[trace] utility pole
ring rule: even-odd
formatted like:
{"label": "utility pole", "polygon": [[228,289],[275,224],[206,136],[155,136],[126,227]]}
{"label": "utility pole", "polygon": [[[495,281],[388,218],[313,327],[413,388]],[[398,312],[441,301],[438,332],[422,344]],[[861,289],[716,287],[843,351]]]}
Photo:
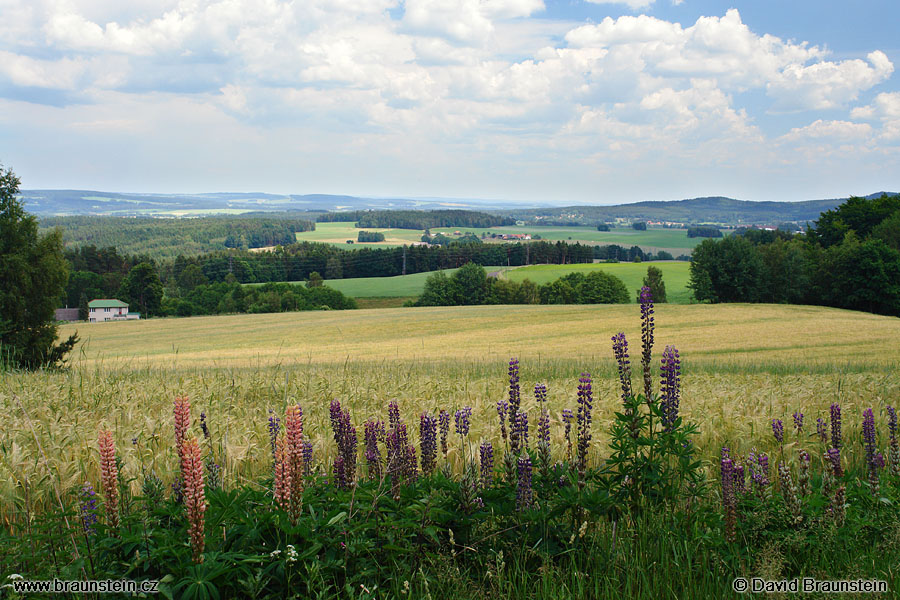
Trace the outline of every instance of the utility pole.
{"label": "utility pole", "polygon": [[403,247],[403,252],[402,256],[403,260],[402,265],[402,275],[406,275],[407,267],[407,247],[405,244]]}

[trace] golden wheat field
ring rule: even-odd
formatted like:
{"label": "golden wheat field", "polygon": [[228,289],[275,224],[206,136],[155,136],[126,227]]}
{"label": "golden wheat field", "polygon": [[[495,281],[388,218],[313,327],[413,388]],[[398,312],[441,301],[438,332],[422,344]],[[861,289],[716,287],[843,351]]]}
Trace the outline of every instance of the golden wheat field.
{"label": "golden wheat field", "polygon": [[[618,306],[496,306],[312,312],[167,319],[76,326],[84,342],[67,371],[2,374],[0,396],[0,519],[17,519],[43,507],[87,480],[97,482],[96,441],[98,428],[104,424],[113,430],[125,473],[137,491],[143,469],[170,481],[176,469],[172,427],[172,400],[177,394],[191,397],[195,425],[201,411],[207,413],[212,445],[229,485],[262,480],[272,468],[266,426],[269,409],[282,414],[287,403],[300,402],[305,414],[305,431],[314,443],[314,462],[322,465],[333,452],[327,405],[335,398],[350,407],[359,433],[368,417],[386,418],[386,403],[396,399],[411,430],[417,432],[419,412],[473,406],[472,444],[484,438],[499,442],[495,404],[506,395],[508,358],[519,358],[524,410],[534,411],[533,384],[547,383],[556,452],[562,452],[561,409],[574,407],[578,375],[584,371],[594,376],[594,460],[602,460],[603,443],[620,399],[609,337],[621,330],[628,336],[637,385],[640,348],[639,308],[635,305]],[[770,447],[770,418],[783,418],[788,429],[792,412],[803,410],[810,430],[832,402],[842,403],[847,435],[857,437],[862,409],[873,407],[882,420],[886,404],[900,405],[900,319],[818,307],[755,305],[657,305],[655,359],[667,344],[677,345],[683,361],[682,414],[700,424],[703,458],[712,459],[723,443],[738,451]],[[458,461],[460,451],[451,432],[451,461]],[[64,326],[59,335],[68,336],[76,327]]]}

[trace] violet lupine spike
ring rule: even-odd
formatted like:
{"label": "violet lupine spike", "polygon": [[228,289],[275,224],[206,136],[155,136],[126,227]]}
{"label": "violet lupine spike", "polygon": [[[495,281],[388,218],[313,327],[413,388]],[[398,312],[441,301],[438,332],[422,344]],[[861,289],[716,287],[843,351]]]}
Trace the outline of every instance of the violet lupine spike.
{"label": "violet lupine spike", "polygon": [[783,443],[784,439],[784,433],[783,422],[779,419],[772,419],[772,426],[773,434],[775,438],[778,443]]}
{"label": "violet lupine spike", "polygon": [[733,461],[729,458],[723,457],[720,462],[721,480],[723,507],[725,515],[725,537],[727,541],[732,542],[735,540],[736,513],[736,499],[734,489],[734,484]]}
{"label": "violet lupine spike", "polygon": [[408,484],[414,483],[418,477],[418,471],[416,455],[416,450],[413,444],[408,444],[406,451],[406,459],[404,463],[406,480]]}
{"label": "violet lupine spike", "polygon": [[654,343],[654,311],[652,295],[650,288],[646,286],[641,288],[640,299],[640,304],[642,327],[642,363],[644,379],[644,396],[649,400],[652,396],[652,377],[651,373],[652,347]]}
{"label": "violet lupine spike", "polygon": [[628,344],[624,332],[620,332],[612,337],[614,355],[616,360],[622,395],[623,402],[629,397],[633,396],[630,363],[628,353]]}
{"label": "violet lupine spike", "polygon": [[493,481],[494,461],[493,448],[491,442],[485,440],[480,446],[480,467],[482,483],[482,488],[489,488]]}
{"label": "violet lupine spike", "polygon": [[745,471],[743,465],[735,464],[733,468],[734,482],[735,489],[736,493],[743,494],[745,493]]}
{"label": "violet lupine spike", "polygon": [[89,482],[85,482],[82,487],[80,493],[79,512],[84,533],[89,536],[95,535],[95,526],[98,520],[97,512],[96,495],[93,486]]}
{"label": "violet lupine spike", "polygon": [[206,417],[205,412],[200,412],[200,426],[205,439],[210,439],[210,433],[206,421]]}
{"label": "violet lupine spike", "polygon": [[839,478],[843,476],[843,471],[841,463],[841,453],[839,448],[831,448],[825,453],[831,466],[831,470],[834,477]]}
{"label": "violet lupine spike", "polygon": [[679,354],[675,346],[669,345],[664,350],[660,368],[660,391],[663,416],[665,429],[671,429],[678,417],[680,389],[680,363]]}
{"label": "violet lupine spike", "polygon": [[579,475],[579,483],[582,488],[586,482],[587,458],[591,437],[592,386],[591,375],[583,372],[579,380],[577,401],[578,401],[577,417],[578,435],[576,453]]}
{"label": "violet lupine spike", "polygon": [[420,435],[421,457],[421,469],[424,476],[426,477],[432,473],[436,465],[437,453],[437,418],[426,413],[422,413],[420,417]]}
{"label": "violet lupine spike", "polygon": [[346,489],[349,484],[347,476],[347,471],[343,456],[339,455],[335,459],[333,469],[335,484],[339,489]]}
{"label": "violet lupine spike", "polygon": [[449,432],[450,424],[450,414],[444,410],[439,411],[439,423],[440,437],[441,451],[445,458],[447,457],[448,451],[447,437]]}
{"label": "violet lupine spike", "polygon": [[509,362],[508,374],[509,378],[509,400],[508,415],[510,431],[510,442],[512,446],[518,445],[513,438],[515,435],[514,429],[516,416],[520,408],[521,400],[520,396],[519,375],[519,368],[518,359],[512,358]]}
{"label": "violet lupine spike", "polygon": [[497,411],[499,419],[501,431],[501,437],[505,444],[508,438],[507,429],[507,414],[509,406],[507,400],[499,400],[497,403]]}
{"label": "violet lupine spike", "polygon": [[832,404],[830,409],[831,415],[831,447],[839,449],[842,447],[841,430],[841,410],[839,404]]}
{"label": "violet lupine spike", "polygon": [[312,475],[313,451],[313,443],[309,440],[304,440],[302,443],[303,467],[303,474],[308,477]]}
{"label": "violet lupine spike", "polygon": [[400,422],[399,407],[398,403],[395,401],[390,401],[388,405],[388,427],[391,429],[396,428]]}
{"label": "violet lupine spike", "polygon": [[268,424],[267,429],[268,429],[270,445],[273,462],[275,461],[276,445],[280,428],[280,418],[275,415],[274,411],[270,409],[269,412]]}
{"label": "violet lupine spike", "polygon": [[532,478],[532,464],[530,458],[526,453],[517,460],[517,471],[518,475],[517,482],[517,510],[522,511],[531,507],[533,499]]}
{"label": "violet lupine spike", "polygon": [[873,495],[877,496],[879,489],[879,467],[877,459],[876,434],[873,409],[869,408],[864,411],[863,416],[863,436],[866,455],[866,460],[870,489]]}
{"label": "violet lupine spike", "polygon": [[375,479],[380,479],[382,475],[382,459],[380,450],[378,444],[379,440],[384,438],[384,422],[380,420],[368,420],[364,424],[365,457],[370,478]]}
{"label": "violet lupine spike", "polygon": [[567,450],[566,461],[572,461],[572,451],[573,447],[571,433],[571,426],[574,419],[574,415],[571,409],[563,409],[562,413],[562,417],[565,427],[564,431],[567,444]]}
{"label": "violet lupine spike", "polygon": [[803,413],[797,410],[793,415],[794,428],[797,434],[802,434],[802,432],[804,417]]}
{"label": "violet lupine spike", "polygon": [[456,433],[462,437],[467,436],[470,428],[470,420],[472,412],[472,407],[467,406],[460,409],[458,409],[455,414],[455,427]]}
{"label": "violet lupine spike", "polygon": [[541,471],[544,476],[549,475],[550,459],[550,416],[546,406],[547,390],[545,384],[535,384],[535,397],[540,408],[540,413],[538,425],[538,452]]}
{"label": "violet lupine spike", "polygon": [[820,441],[824,443],[827,442],[827,425],[825,421],[821,418],[817,418],[816,425],[816,433]]}
{"label": "violet lupine spike", "polygon": [[898,423],[896,410],[891,406],[887,406],[888,417],[889,443],[888,455],[891,473],[895,477],[900,477],[900,444],[897,437]]}
{"label": "violet lupine spike", "polygon": [[513,448],[513,452],[517,454],[523,450],[527,450],[528,448],[529,429],[527,412],[521,411],[516,415],[515,425],[516,437],[518,448]]}

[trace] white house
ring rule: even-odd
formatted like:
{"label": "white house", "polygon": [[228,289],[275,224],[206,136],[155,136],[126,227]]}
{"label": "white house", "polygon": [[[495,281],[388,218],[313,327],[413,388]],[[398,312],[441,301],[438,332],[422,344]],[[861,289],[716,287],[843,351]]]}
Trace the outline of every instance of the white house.
{"label": "white house", "polygon": [[96,299],[88,303],[89,313],[89,322],[94,322],[115,321],[140,319],[139,313],[130,313],[128,309],[129,305],[116,299]]}

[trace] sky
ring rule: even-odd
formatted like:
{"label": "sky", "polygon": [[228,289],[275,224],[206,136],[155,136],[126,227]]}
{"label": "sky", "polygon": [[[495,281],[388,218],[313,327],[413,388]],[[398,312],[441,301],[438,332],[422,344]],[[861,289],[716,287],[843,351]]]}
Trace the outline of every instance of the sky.
{"label": "sky", "polygon": [[0,163],[16,171],[24,189],[42,188],[165,193],[244,191],[303,194],[322,193],[369,196],[486,198],[528,202],[608,204],[720,195],[749,200],[801,200],[900,190],[900,38],[900,3],[895,1],[759,0],[726,3],[706,0],[173,0],[0,0]]}

